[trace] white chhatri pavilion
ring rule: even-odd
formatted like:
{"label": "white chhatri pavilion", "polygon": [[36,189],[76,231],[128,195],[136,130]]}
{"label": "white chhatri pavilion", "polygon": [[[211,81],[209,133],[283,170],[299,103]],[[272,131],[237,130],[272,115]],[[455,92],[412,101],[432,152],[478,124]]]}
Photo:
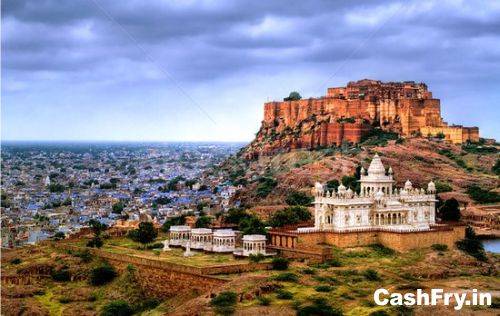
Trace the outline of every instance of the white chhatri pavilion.
{"label": "white chhatri pavilion", "polygon": [[255,235],[244,235],[242,239],[243,245],[243,256],[255,255],[260,254],[265,255],[266,253],[266,237],[267,236],[263,235],[253,234]]}
{"label": "white chhatri pavilion", "polygon": [[191,228],[189,226],[185,225],[181,225],[177,226],[171,226],[169,232],[169,245],[172,246],[186,246],[187,243],[190,239],[191,232]]}
{"label": "white chhatri pavilion", "polygon": [[213,234],[212,251],[217,252],[232,252],[235,250],[236,236],[236,232],[230,229],[221,229],[219,230],[215,230]]}
{"label": "white chhatri pavilion", "polygon": [[191,248],[194,249],[204,250],[205,249],[209,250],[210,249],[212,244],[213,234],[212,229],[204,228],[193,228],[195,229],[191,229]]}
{"label": "white chhatri pavilion", "polygon": [[313,191],[315,198],[315,227],[299,229],[304,231],[312,229],[340,231],[359,231],[373,229],[378,229],[392,231],[415,231],[428,230],[431,224],[435,224],[435,184],[431,181],[428,185],[427,190],[414,188],[408,179],[403,189],[393,189],[394,179],[391,167],[387,172],[380,158],[377,154],[373,157],[367,175],[363,167],[361,171],[360,181],[361,186],[359,195],[341,184],[336,191],[325,191],[322,184],[316,183]]}

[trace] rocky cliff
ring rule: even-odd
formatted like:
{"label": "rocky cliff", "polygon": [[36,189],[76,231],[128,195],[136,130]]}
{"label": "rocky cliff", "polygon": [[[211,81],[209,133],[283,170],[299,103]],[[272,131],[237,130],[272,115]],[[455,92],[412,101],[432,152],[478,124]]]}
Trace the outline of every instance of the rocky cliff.
{"label": "rocky cliff", "polygon": [[424,83],[406,82],[391,82],[385,83],[380,81],[364,79],[356,82],[349,82],[346,87],[329,88],[326,97],[290,100],[279,102],[269,102],[264,104],[264,117],[261,127],[254,141],[245,149],[245,157],[251,159],[263,155],[268,155],[300,148],[314,149],[323,147],[338,146],[344,143],[357,144],[376,129],[397,134],[405,137],[421,135],[423,129],[428,134],[442,135],[447,139],[455,143],[460,143],[470,140],[479,141],[479,132],[477,128],[467,128],[459,126],[448,126],[441,117],[440,100],[433,98],[432,94]]}

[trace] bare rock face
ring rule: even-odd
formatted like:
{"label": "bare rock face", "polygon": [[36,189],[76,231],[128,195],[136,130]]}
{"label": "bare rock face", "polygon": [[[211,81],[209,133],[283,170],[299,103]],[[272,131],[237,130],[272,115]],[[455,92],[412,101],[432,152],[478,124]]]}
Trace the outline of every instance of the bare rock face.
{"label": "bare rock face", "polygon": [[355,82],[349,82],[346,87],[329,88],[325,97],[279,102],[275,101],[264,104],[264,118],[260,129],[255,139],[245,150],[245,156],[248,160],[263,155],[269,155],[301,148],[313,149],[348,143],[355,144],[360,142],[372,129],[377,127],[383,130],[397,133],[402,136],[418,135],[423,131],[436,134],[443,133],[446,137],[455,142],[461,142],[467,140],[479,140],[478,128],[467,128],[459,126],[448,126],[441,117],[440,106],[440,100],[433,98],[432,94],[424,83],[416,83],[412,81],[400,82],[385,82],[365,79]]}

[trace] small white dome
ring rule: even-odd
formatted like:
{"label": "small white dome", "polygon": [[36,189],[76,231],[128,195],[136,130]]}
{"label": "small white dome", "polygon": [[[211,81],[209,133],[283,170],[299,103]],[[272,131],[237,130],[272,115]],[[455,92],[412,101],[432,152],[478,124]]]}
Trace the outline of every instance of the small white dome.
{"label": "small white dome", "polygon": [[404,186],[405,190],[409,190],[412,189],[412,184],[410,180],[408,180],[406,181]]}
{"label": "small white dome", "polygon": [[392,167],[389,167],[388,174],[391,174],[389,175],[393,174],[393,171]]}
{"label": "small white dome", "polygon": [[342,184],[340,184],[338,188],[338,192],[341,193],[345,192],[346,191],[346,187]]}
{"label": "small white dome", "polygon": [[430,193],[434,193],[436,191],[435,184],[433,181],[431,181],[428,183],[427,190]]}
{"label": "small white dome", "polygon": [[384,193],[380,190],[376,192],[375,195],[375,200],[379,201],[384,197]]}
{"label": "small white dome", "polygon": [[316,182],[315,184],[315,188],[318,192],[322,192],[323,190],[323,186],[320,182]]}

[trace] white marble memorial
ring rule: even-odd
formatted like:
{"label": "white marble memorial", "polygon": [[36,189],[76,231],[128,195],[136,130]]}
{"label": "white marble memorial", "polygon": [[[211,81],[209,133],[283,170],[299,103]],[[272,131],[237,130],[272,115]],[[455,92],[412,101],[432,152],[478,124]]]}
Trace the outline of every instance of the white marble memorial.
{"label": "white marble memorial", "polygon": [[212,244],[213,234],[212,229],[204,228],[195,228],[191,230],[191,248],[194,249],[202,250],[207,249],[211,249]]}
{"label": "white marble memorial", "polygon": [[256,235],[244,235],[242,239],[243,247],[243,256],[255,255],[260,254],[265,255],[266,253],[266,236],[264,235],[260,235],[254,234]]}
{"label": "white marble memorial", "polygon": [[169,232],[170,241],[169,239],[169,245],[174,246],[185,246],[190,239],[191,232],[191,228],[189,226],[183,225],[179,225],[181,226],[171,226]]}
{"label": "white marble memorial", "polygon": [[236,232],[230,229],[221,229],[219,230],[215,230],[213,234],[212,251],[217,252],[232,252],[235,250],[236,236]]}
{"label": "white marble memorial", "polygon": [[316,183],[313,189],[315,210],[315,227],[298,229],[302,231],[313,230],[358,231],[374,229],[381,229],[389,231],[417,231],[428,230],[435,222],[436,203],[435,186],[432,181],[427,185],[427,190],[414,188],[408,179],[403,189],[393,189],[394,181],[392,167],[387,172],[378,154],[373,157],[367,173],[362,167],[360,181],[360,195],[342,185],[338,186],[338,190],[327,191],[321,183]]}

